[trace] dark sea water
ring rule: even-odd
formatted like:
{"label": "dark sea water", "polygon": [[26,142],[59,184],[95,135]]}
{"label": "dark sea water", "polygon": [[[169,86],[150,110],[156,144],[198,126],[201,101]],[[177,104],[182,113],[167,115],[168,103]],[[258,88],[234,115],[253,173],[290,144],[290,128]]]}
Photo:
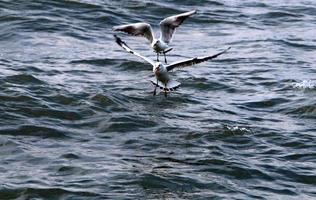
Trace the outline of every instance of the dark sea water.
{"label": "dark sea water", "polygon": [[[0,0],[0,200],[34,200],[51,199],[75,200],[114,199],[316,199],[316,19],[316,2],[311,0],[267,0],[263,1],[255,0],[191,0],[120,1],[100,0]],[[149,81],[153,76],[150,65],[123,50],[113,41],[112,26],[142,21],[150,22],[158,35],[159,29],[158,23],[165,17],[197,8],[198,13],[185,21],[177,31],[173,41],[174,50],[169,53],[169,62],[201,55],[213,54],[231,46],[231,51],[211,61],[174,71],[171,76],[183,84],[179,89],[165,98],[163,94],[152,96],[153,86]],[[144,39],[119,34],[129,45],[142,54],[153,59],[157,58]]]}

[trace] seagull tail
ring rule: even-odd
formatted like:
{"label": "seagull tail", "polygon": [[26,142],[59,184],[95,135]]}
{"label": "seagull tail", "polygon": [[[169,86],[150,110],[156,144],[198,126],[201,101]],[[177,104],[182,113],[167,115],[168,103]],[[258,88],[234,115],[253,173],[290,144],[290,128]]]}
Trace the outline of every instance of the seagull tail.
{"label": "seagull tail", "polygon": [[169,48],[167,49],[162,53],[167,53],[171,51],[172,49],[173,51],[173,48]]}
{"label": "seagull tail", "polygon": [[169,80],[167,84],[166,85],[160,81],[156,82],[158,81],[155,79],[151,80],[150,80],[154,86],[155,85],[157,87],[158,87],[162,90],[168,92],[174,91],[178,88],[180,87],[181,83],[177,81],[173,80]]}

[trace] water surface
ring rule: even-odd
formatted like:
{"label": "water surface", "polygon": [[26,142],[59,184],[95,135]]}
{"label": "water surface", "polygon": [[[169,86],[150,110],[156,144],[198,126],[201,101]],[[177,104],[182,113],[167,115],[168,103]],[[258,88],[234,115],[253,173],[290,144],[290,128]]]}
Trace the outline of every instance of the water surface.
{"label": "water surface", "polygon": [[[316,95],[315,65],[316,61],[316,2],[307,0],[289,1],[254,1],[209,0],[189,1],[172,0],[161,1],[54,0],[15,1],[1,0],[0,5],[0,193],[1,199],[208,199],[316,199],[316,147],[315,143]],[[168,56],[170,62],[201,55],[212,54],[231,46],[231,50],[213,61],[175,71],[172,76],[183,85],[166,99],[163,95],[152,96],[153,87],[149,81],[153,77],[151,66],[134,56],[125,52],[114,42],[111,28],[116,25],[137,22],[145,20],[153,25],[153,29],[159,34],[159,23],[162,18],[197,8],[198,13],[185,21],[177,31],[173,41],[174,50]],[[131,47],[152,59],[156,57],[143,38],[136,38],[119,34]]]}

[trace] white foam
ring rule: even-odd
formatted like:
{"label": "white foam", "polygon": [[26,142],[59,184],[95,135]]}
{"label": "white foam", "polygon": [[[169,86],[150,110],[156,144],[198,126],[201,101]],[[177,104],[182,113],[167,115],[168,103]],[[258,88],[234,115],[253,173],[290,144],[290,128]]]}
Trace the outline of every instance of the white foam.
{"label": "white foam", "polygon": [[225,128],[229,131],[233,133],[234,134],[240,134],[251,133],[251,130],[247,128],[243,127],[235,126],[226,126]]}
{"label": "white foam", "polygon": [[316,81],[310,80],[305,80],[299,83],[294,83],[293,86],[294,88],[303,89],[315,89],[316,87]]}

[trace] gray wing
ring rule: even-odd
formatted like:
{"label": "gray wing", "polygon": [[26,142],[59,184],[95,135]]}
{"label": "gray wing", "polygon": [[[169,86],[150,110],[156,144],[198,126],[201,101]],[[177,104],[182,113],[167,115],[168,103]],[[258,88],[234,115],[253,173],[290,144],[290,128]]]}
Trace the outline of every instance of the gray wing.
{"label": "gray wing", "polygon": [[176,15],[168,17],[161,21],[160,24],[161,33],[160,38],[162,40],[166,43],[170,43],[174,32],[177,27],[181,25],[186,18],[196,13],[196,10],[192,10],[194,11],[191,11]]}
{"label": "gray wing", "polygon": [[126,25],[114,26],[113,29],[115,31],[119,31],[127,33],[131,35],[138,36],[142,36],[146,38],[152,43],[152,42],[154,38],[154,34],[150,25],[150,24],[140,22],[142,23],[135,23]]}
{"label": "gray wing", "polygon": [[149,63],[154,66],[155,63],[152,60],[145,57],[132,50],[125,42],[121,40],[118,36],[114,35],[116,43],[120,46],[125,50],[130,53],[135,55],[141,58]]}
{"label": "gray wing", "polygon": [[203,57],[197,57],[181,61],[176,62],[171,64],[167,66],[166,65],[167,71],[169,71],[177,67],[183,67],[190,66],[201,63],[202,62],[206,62],[204,61],[210,60],[217,57],[222,54],[228,51],[231,47],[230,47],[225,50],[214,55]]}

